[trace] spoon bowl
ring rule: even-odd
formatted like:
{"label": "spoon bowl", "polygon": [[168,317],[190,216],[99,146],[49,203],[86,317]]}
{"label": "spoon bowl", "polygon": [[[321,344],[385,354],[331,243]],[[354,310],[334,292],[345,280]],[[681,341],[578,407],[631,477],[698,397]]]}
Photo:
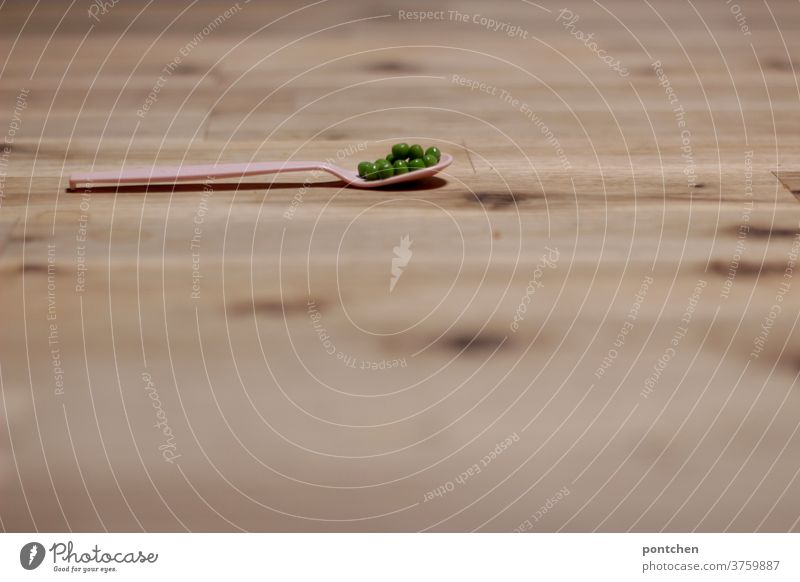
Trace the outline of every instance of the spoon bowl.
{"label": "spoon bowl", "polygon": [[[339,176],[347,182],[349,186],[360,188],[375,188],[424,179],[431,177],[448,167],[452,163],[453,159],[451,155],[442,153],[440,160],[433,166],[428,167],[411,171],[384,179],[368,181],[358,176],[357,172],[347,171],[350,175],[347,177]],[[337,170],[342,170],[342,168],[337,168]]]}
{"label": "spoon bowl", "polygon": [[69,184],[71,189],[98,184],[143,184],[185,182],[202,182],[223,178],[237,178],[286,172],[309,172],[322,171],[333,175],[342,180],[350,187],[369,189],[426,179],[447,168],[453,161],[452,155],[442,154],[438,163],[432,166],[384,179],[368,181],[358,176],[357,172],[334,165],[324,161],[298,161],[235,163],[173,166],[157,166],[148,168],[122,169],[94,172],[74,173],[70,175]]}

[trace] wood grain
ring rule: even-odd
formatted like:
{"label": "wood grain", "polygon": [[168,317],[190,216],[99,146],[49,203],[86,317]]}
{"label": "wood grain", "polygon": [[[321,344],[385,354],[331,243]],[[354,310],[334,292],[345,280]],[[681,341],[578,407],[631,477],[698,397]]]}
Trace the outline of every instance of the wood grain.
{"label": "wood grain", "polygon": [[[122,2],[94,21],[84,9],[7,2],[0,9],[0,50],[9,57],[0,71],[0,136],[10,129],[0,202],[0,522],[5,531],[512,531],[799,531],[800,523],[798,284],[793,278],[800,241],[800,123],[795,63],[800,25],[796,2],[739,0],[748,35],[724,2],[539,2],[458,3],[458,11],[520,26],[528,38],[513,38],[471,22],[402,20],[397,10],[456,9],[445,5],[329,1],[308,9],[291,2],[247,3],[186,52],[185,47],[232,3]],[[397,140],[436,144],[456,157],[445,175],[408,189],[357,192],[303,173],[241,183],[65,190],[70,171],[156,164],[336,158],[346,167],[381,155]],[[580,16],[575,25],[626,66],[627,77],[614,72],[557,19],[563,7]],[[413,254],[390,292],[394,248],[408,235]],[[181,57],[144,110],[163,70]],[[668,82],[655,73],[659,60]]]}

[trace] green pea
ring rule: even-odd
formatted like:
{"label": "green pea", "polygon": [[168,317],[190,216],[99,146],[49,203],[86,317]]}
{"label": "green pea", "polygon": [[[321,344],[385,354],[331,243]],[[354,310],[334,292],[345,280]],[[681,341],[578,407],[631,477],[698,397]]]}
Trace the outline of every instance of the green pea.
{"label": "green pea", "polygon": [[377,169],[374,163],[367,161],[358,164],[358,174],[364,179],[369,181],[374,180],[378,178]]}
{"label": "green pea", "polygon": [[424,161],[420,158],[414,158],[407,163],[408,171],[414,171],[420,169],[424,169],[426,166]]}
{"label": "green pea", "polygon": [[394,154],[390,153],[384,158],[391,164],[395,161],[396,157],[395,158]]}
{"label": "green pea", "polygon": [[368,161],[363,161],[358,164],[358,175],[363,178],[367,176],[371,172],[375,171],[373,163]]}
{"label": "green pea", "polygon": [[408,150],[408,157],[411,159],[422,158],[424,155],[424,151],[422,147],[418,144],[413,144]]}
{"label": "green pea", "polygon": [[384,179],[392,177],[394,173],[392,166],[386,159],[381,158],[375,161],[375,166],[377,170],[377,174],[380,179]]}
{"label": "green pea", "polygon": [[435,157],[435,156],[429,154],[425,154],[422,159],[426,167],[434,166],[438,163]]}
{"label": "green pea", "polygon": [[397,143],[392,146],[392,154],[395,159],[404,159],[408,157],[409,146],[405,143]]}
{"label": "green pea", "polygon": [[401,160],[395,160],[393,164],[394,175],[399,175],[407,173],[409,170],[407,165],[405,161]]}
{"label": "green pea", "polygon": [[425,154],[434,156],[437,161],[438,162],[441,158],[441,154],[440,149],[434,146],[430,146],[425,152]]}

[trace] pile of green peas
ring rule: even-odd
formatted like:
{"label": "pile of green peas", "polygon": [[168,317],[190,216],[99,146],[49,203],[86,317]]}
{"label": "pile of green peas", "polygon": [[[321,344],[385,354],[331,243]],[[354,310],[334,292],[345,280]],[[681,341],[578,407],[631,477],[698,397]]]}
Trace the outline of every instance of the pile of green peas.
{"label": "pile of green peas", "polygon": [[433,146],[424,150],[420,144],[414,144],[410,146],[406,143],[397,143],[392,146],[392,151],[384,158],[380,158],[374,162],[365,161],[358,163],[358,175],[362,178],[369,181],[384,179],[432,166],[438,163],[441,157],[441,152],[437,147]]}

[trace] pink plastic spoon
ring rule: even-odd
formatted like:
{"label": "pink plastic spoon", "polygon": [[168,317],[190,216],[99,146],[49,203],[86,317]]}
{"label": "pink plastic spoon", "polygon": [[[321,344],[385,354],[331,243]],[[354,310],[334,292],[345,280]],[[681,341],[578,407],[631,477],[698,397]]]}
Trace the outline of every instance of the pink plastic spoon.
{"label": "pink plastic spoon", "polygon": [[449,166],[453,160],[452,156],[443,153],[440,160],[436,165],[380,180],[368,181],[359,177],[355,171],[348,170],[322,161],[300,161],[235,163],[142,168],[80,173],[71,174],[69,181],[70,188],[76,188],[80,185],[101,184],[139,184],[185,182],[203,182],[216,178],[236,178],[285,172],[323,171],[338,177],[350,186],[358,188],[373,188],[428,178]]}

